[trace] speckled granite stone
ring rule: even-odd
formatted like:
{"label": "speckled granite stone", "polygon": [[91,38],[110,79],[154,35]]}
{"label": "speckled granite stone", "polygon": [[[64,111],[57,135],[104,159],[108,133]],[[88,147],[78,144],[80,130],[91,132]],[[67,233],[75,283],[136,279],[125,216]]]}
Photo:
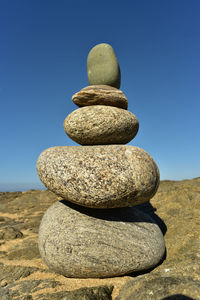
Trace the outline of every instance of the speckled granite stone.
{"label": "speckled granite stone", "polygon": [[98,105],[92,106],[86,106],[78,109],[74,111],[65,119],[64,124],[64,129],[67,135],[73,140],[78,143],[82,145],[96,145],[119,144],[125,144],[131,141],[136,135],[139,127],[139,123],[135,115],[128,111],[120,108],[110,106]]}
{"label": "speckled granite stone", "polygon": [[72,96],[72,100],[76,105],[80,107],[94,105],[104,105],[113,106],[125,109],[127,109],[128,105],[128,101],[126,97],[121,90],[118,89],[107,85],[92,85],[84,88],[79,91]]}
{"label": "speckled granite stone", "polygon": [[148,269],[156,265],[161,259],[165,251],[165,245],[163,236],[157,224],[147,215],[135,208],[107,209],[91,209],[82,207],[63,200],[52,205],[46,212],[42,219],[39,231],[39,248],[41,256],[44,261],[52,270],[68,277],[84,278],[101,277],[110,277]]}
{"label": "speckled granite stone", "polygon": [[90,85],[99,85],[103,84],[113,86],[117,88],[120,88],[120,80],[121,78],[119,65],[114,51],[112,47],[108,44],[104,43],[101,43],[92,48],[88,55],[87,62],[87,70],[88,80]]}
{"label": "speckled granite stone", "polygon": [[62,197],[80,205],[97,208],[106,208],[132,206],[148,201],[155,193],[159,184],[159,171],[157,166],[149,154],[145,151],[137,147],[122,145],[108,145],[106,146],[69,146],[53,147],[46,150],[40,155],[37,164],[37,169],[40,179],[48,189]]}

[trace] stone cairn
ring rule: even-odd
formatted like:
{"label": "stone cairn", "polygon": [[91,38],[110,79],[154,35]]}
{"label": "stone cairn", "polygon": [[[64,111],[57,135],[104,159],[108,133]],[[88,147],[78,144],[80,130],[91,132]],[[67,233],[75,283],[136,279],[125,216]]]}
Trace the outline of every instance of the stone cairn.
{"label": "stone cairn", "polygon": [[146,270],[158,264],[165,252],[165,243],[160,229],[150,216],[134,206],[145,202],[152,198],[156,192],[159,184],[159,171],[156,164],[149,154],[140,148],[124,144],[128,143],[136,136],[139,126],[136,116],[127,110],[128,100],[120,89],[120,70],[116,56],[112,47],[108,44],[103,43],[95,46],[88,55],[87,64],[88,79],[90,86],[84,88],[71,97],[73,101],[79,108],[71,113],[64,121],[64,129],[68,136],[82,146],[60,146],[47,149],[40,156],[37,163],[37,169],[40,179],[48,189],[64,199],[55,203],[46,211],[41,222],[39,232],[39,249],[42,258],[49,268],[67,277],[86,278],[94,278],[111,277]]}

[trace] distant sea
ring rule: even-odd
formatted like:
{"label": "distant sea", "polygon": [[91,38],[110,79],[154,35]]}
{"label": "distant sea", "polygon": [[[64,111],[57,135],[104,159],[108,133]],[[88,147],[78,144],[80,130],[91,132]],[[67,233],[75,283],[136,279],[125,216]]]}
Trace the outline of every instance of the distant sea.
{"label": "distant sea", "polygon": [[0,192],[13,192],[20,191],[22,192],[33,189],[36,190],[46,190],[46,187],[41,183],[7,183],[9,184],[4,183],[0,183]]}

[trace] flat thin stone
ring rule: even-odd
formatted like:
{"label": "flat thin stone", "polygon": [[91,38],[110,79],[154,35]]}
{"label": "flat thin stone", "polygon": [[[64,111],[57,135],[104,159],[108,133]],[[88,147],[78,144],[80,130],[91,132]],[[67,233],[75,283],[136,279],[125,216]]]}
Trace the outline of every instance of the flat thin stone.
{"label": "flat thin stone", "polygon": [[119,64],[118,63],[117,58],[113,49],[110,45],[105,43],[101,43],[92,48],[88,55],[87,62],[87,70],[88,80],[90,85],[108,85],[113,86],[117,88],[120,88],[120,81],[121,77]]}
{"label": "flat thin stone", "polygon": [[56,272],[68,277],[84,278],[112,277],[139,271],[146,270],[156,265],[161,259],[165,251],[165,245],[163,236],[158,226],[149,216],[138,210],[133,208],[113,209],[105,210],[84,208],[64,200],[55,203],[48,209],[42,219],[39,231],[39,250],[42,258],[49,268]]}
{"label": "flat thin stone", "polygon": [[146,202],[153,197],[157,190],[159,183],[159,171],[157,165],[149,154],[145,151],[137,147],[122,145],[109,145],[105,146],[63,146],[50,148],[41,153],[37,163],[37,171],[40,179],[47,188],[58,195],[73,202],[83,206],[101,208],[107,208],[131,206]]}
{"label": "flat thin stone", "polygon": [[86,106],[78,109],[69,114],[65,120],[63,125],[66,133],[71,139],[78,143],[82,145],[96,145],[119,144],[125,144],[131,141],[136,135],[138,131],[139,125],[138,120],[134,114],[126,110],[112,106],[98,105],[93,106]]}
{"label": "flat thin stone", "polygon": [[128,101],[126,97],[122,91],[116,88],[106,85],[91,85],[82,89],[78,92],[76,93],[72,96],[72,100],[76,105],[80,107],[94,105],[104,105],[113,106],[125,109],[127,109],[128,105]]}

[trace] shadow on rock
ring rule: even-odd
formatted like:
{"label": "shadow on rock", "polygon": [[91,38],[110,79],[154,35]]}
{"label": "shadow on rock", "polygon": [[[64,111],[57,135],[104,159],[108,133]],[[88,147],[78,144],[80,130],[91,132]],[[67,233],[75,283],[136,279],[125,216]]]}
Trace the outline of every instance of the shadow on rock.
{"label": "shadow on rock", "polygon": [[112,208],[107,209],[93,208],[84,207],[71,202],[67,200],[62,200],[59,202],[69,207],[74,210],[86,215],[97,219],[101,219],[107,221],[131,222],[143,222],[157,224],[160,228],[162,232],[166,232],[166,226],[164,222],[154,213],[152,214],[151,212],[153,208],[150,203],[145,203],[145,205],[140,205],[132,207]]}
{"label": "shadow on rock", "polygon": [[163,220],[156,214],[155,215],[156,208],[153,207],[149,201],[147,202],[146,202],[142,204],[136,206],[134,207],[142,211],[150,216],[155,222],[159,227],[163,234],[164,235],[165,235],[167,231],[167,227]]}
{"label": "shadow on rock", "polygon": [[175,294],[177,295],[173,295],[160,299],[163,300],[195,300],[195,299],[182,294]]}

